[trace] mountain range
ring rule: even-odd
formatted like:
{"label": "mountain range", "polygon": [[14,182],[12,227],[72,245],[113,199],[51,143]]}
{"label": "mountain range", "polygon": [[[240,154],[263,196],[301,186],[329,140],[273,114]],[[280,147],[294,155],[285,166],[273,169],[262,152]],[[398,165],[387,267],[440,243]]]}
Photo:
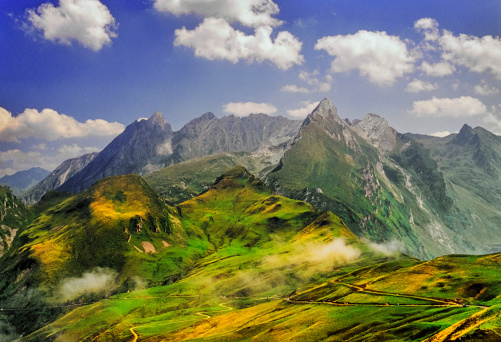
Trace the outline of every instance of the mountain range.
{"label": "mountain range", "polygon": [[452,253],[489,253],[498,251],[501,244],[499,218],[500,209],[498,173],[501,147],[497,136],[481,128],[464,127],[459,133],[443,138],[400,133],[393,129],[384,118],[372,113],[359,120],[340,119],[335,106],[325,98],[303,122],[256,113],[242,118],[231,115],[219,119],[209,112],[191,121],[175,133],[159,112],[146,120],[137,121],[130,125],[101,152],[78,163],[73,175],[55,182],[49,177],[21,198],[27,203],[33,204],[48,190],[56,189],[73,193],[84,190],[103,177],[127,174],[140,174],[170,204],[175,205],[205,191],[217,176],[234,166],[242,165],[259,177],[276,193],[304,201],[339,215],[351,230],[360,237],[379,243],[386,243],[405,253],[425,259]]}

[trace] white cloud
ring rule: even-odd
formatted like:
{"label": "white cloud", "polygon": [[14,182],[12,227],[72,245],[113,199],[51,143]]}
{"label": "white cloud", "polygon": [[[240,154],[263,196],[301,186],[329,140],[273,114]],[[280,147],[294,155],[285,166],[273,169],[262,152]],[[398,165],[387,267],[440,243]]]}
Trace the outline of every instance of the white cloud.
{"label": "white cloud", "polygon": [[414,23],[414,29],[415,29],[419,32],[424,32],[425,36],[425,40],[432,41],[436,41],[439,37],[438,23],[435,19],[429,18],[421,18]]}
{"label": "white cloud", "polygon": [[481,38],[462,34],[456,37],[450,32],[445,29],[443,34],[439,40],[440,45],[443,51],[441,56],[444,60],[454,64],[464,66],[475,72],[489,72],[493,74],[501,80],[501,38],[489,35]]}
{"label": "white cloud", "polygon": [[318,40],[315,46],[316,50],[326,50],[328,54],[335,57],[330,69],[334,72],[348,72],[357,68],[362,76],[367,76],[372,83],[387,86],[392,85],[397,78],[413,71],[414,67],[414,59],[408,50],[406,45],[399,37],[389,35],[385,32],[371,32],[362,30],[352,35],[341,35],[324,37]]}
{"label": "white cloud", "polygon": [[120,133],[124,130],[124,126],[116,121],[111,123],[101,119],[93,120],[89,119],[85,122],[79,122],[73,118],[64,114],[60,114],[51,109],[44,109],[40,112],[34,109],[27,109],[16,117],[0,106],[0,141],[18,142],[22,139],[31,137],[49,140],[56,140],[64,138],[68,138],[94,136],[105,136],[116,135]]}
{"label": "white cloud", "polygon": [[154,8],[162,12],[168,12],[178,16],[194,13],[206,17],[210,17],[223,18],[230,23],[236,21],[246,26],[251,27],[269,26],[273,27],[283,23],[279,20],[271,17],[279,13],[279,8],[272,0],[240,0],[236,1],[232,0],[185,0],[181,1],[177,0],[154,0]]}
{"label": "white cloud", "polygon": [[223,111],[227,113],[233,114],[240,117],[248,115],[252,113],[258,114],[256,113],[262,113],[271,115],[277,112],[277,108],[274,105],[266,103],[260,103],[248,102],[244,103],[240,102],[241,103],[230,103],[223,105]]}
{"label": "white cloud", "polygon": [[448,136],[453,133],[446,131],[438,131],[440,132],[435,132],[428,135],[430,135],[436,137],[444,137]]}
{"label": "white cloud", "polygon": [[438,88],[438,86],[436,83],[434,84],[417,79],[414,79],[413,81],[409,83],[405,89],[406,93],[407,92],[417,93],[425,91],[430,91],[434,90]]}
{"label": "white cloud", "polygon": [[100,149],[96,147],[83,147],[79,146],[75,143],[71,145],[63,145],[59,146],[57,150],[58,152],[58,158],[66,160],[67,159],[74,158],[87,153],[100,151]]}
{"label": "white cloud", "polygon": [[235,64],[240,60],[245,60],[250,63],[255,62],[262,62],[267,60],[273,63],[281,70],[287,70],[295,64],[300,65],[304,62],[304,58],[300,53],[302,47],[302,43],[290,33],[286,31],[279,32],[273,41],[271,37],[273,29],[268,26],[256,27],[254,35],[248,35],[231,27],[226,20],[218,18],[207,18],[193,30],[188,30],[184,27],[175,31],[176,38],[174,42],[174,46],[186,46],[195,50],[195,56],[202,57],[211,60],[227,60]]}
{"label": "white cloud", "polygon": [[430,100],[415,101],[413,104],[413,109],[409,112],[419,116],[451,117],[465,117],[481,115],[487,113],[487,108],[479,99],[468,96],[462,96],[458,98],[438,98],[434,97]]}
{"label": "white cloud", "polygon": [[475,93],[481,95],[486,96],[496,94],[499,92],[499,89],[493,86],[489,86],[485,80],[482,80],[480,84],[476,85],[474,88]]}
{"label": "white cloud", "polygon": [[307,116],[318,106],[319,102],[311,102],[307,101],[302,103],[302,107],[297,109],[289,110],[287,110],[287,114],[294,117],[304,118]]}
{"label": "white cloud", "polygon": [[429,62],[424,61],[421,66],[421,69],[429,76],[433,76],[440,77],[452,74],[455,70],[456,70],[454,66],[446,62],[441,62],[433,64],[427,63]]}
{"label": "white cloud", "polygon": [[283,87],[282,86],[282,91],[286,92],[297,93],[308,93],[310,92],[307,88],[303,87],[297,87],[299,86],[292,84],[290,84]]}
{"label": "white cloud", "polygon": [[73,40],[77,41],[82,45],[95,51],[100,50],[103,46],[111,43],[111,38],[117,37],[116,29],[117,25],[114,18],[111,14],[107,7],[97,0],[59,0],[59,8],[50,3],[45,3],[39,6],[36,11],[32,9],[28,10],[28,20],[35,29],[43,31],[43,37],[48,40],[69,46]]}
{"label": "white cloud", "polygon": [[310,91],[315,92],[329,92],[331,89],[331,84],[334,78],[330,75],[326,75],[324,79],[324,81],[320,81],[318,77],[317,77],[319,73],[318,70],[316,70],[310,73],[306,71],[301,71],[299,75],[300,79],[305,82],[309,85],[314,87],[315,88]]}

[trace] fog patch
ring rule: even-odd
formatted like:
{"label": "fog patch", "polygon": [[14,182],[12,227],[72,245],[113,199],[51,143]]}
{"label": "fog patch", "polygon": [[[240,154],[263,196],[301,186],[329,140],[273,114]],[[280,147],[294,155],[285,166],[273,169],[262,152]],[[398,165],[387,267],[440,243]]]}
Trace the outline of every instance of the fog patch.
{"label": "fog patch", "polygon": [[395,239],[386,242],[380,243],[374,243],[369,241],[365,241],[369,246],[374,251],[382,253],[388,256],[403,252],[405,248],[405,244],[401,241]]}
{"label": "fog patch", "polygon": [[60,300],[64,302],[73,300],[84,295],[98,294],[97,295],[109,296],[116,286],[117,272],[108,268],[97,267],[91,271],[84,273],[80,278],[68,278],[63,280],[59,288],[59,292]]}

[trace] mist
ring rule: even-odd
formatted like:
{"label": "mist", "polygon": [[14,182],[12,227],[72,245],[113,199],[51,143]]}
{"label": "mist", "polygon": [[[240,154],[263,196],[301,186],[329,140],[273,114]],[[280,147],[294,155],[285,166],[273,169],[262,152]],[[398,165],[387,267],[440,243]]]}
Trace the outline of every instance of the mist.
{"label": "mist", "polygon": [[109,296],[116,286],[117,272],[108,268],[97,267],[91,271],[84,273],[80,278],[67,278],[63,280],[59,288],[59,298],[62,302],[71,301],[84,295],[93,294],[101,294],[104,296]]}

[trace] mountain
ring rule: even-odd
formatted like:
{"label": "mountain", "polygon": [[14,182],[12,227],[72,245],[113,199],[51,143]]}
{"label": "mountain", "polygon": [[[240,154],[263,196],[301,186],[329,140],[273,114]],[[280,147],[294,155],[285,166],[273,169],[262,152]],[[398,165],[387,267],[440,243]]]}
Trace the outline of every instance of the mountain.
{"label": "mountain", "polygon": [[25,204],[32,205],[39,201],[48,191],[56,189],[70,178],[81,170],[87,165],[96,157],[98,153],[89,153],[78,157],[66,160],[47,176],[37,184],[20,195],[20,198]]}
{"label": "mountain", "polygon": [[17,199],[10,189],[0,186],[0,258],[13,246],[14,239],[19,232],[24,228],[31,218],[31,214],[22,202]]}
{"label": "mountain", "polygon": [[5,186],[9,186],[12,190],[15,195],[18,195],[25,190],[35,185],[51,173],[46,170],[39,167],[35,167],[28,170],[19,171],[12,175],[7,175],[0,178],[0,185]]}
{"label": "mountain", "polygon": [[484,244],[486,252],[497,252],[501,247],[501,242],[498,238],[500,232],[501,202],[501,182],[500,178],[501,166],[501,138],[480,127],[473,128],[465,124],[458,134],[453,134],[445,138],[427,137],[415,137],[418,141],[430,151],[430,155],[437,163],[445,179],[448,192],[453,199],[456,215],[450,218],[450,224],[459,234],[464,235],[473,243],[480,240]]}
{"label": "mountain", "polygon": [[400,243],[404,252],[425,259],[451,253],[490,253],[494,247],[491,235],[475,235],[473,228],[465,235],[466,225],[460,229],[454,224],[462,218],[458,205],[454,205],[454,194],[450,193],[444,175],[428,149],[415,139],[399,134],[383,118],[370,113],[362,120],[352,123],[340,119],[334,106],[328,99],[324,99],[319,105],[305,120],[299,132],[277,167],[266,176],[264,181],[280,194],[309,202],[319,208],[330,210],[341,217],[356,235],[381,243]]}
{"label": "mountain", "polygon": [[262,114],[255,114],[242,118],[232,115],[218,119],[211,113],[207,113],[185,125],[180,131],[173,132],[170,125],[166,122],[158,111],[148,120],[137,121],[127,127],[124,132],[114,139],[91,163],[62,185],[58,189],[74,193],[87,188],[101,178],[113,175],[134,174],[144,175],[160,169],[166,166],[190,159],[225,152],[249,151],[273,149],[277,145],[286,142],[297,132],[300,122],[289,120],[283,117],[272,117]]}
{"label": "mountain", "polygon": [[[21,307],[25,310],[9,321],[21,328],[24,321],[36,322],[36,316],[27,317],[31,311],[47,318],[47,313],[56,308],[64,314],[53,315],[43,327],[23,337],[19,341],[112,340],[176,341],[201,339],[210,341],[287,340],[315,341],[324,340],[377,341],[444,341],[453,338],[468,341],[496,339],[499,333],[501,305],[498,295],[501,288],[497,270],[501,261],[501,254],[481,256],[454,255],[423,261],[390,250],[388,246],[366,243],[359,239],[332,213],[317,210],[309,204],[270,193],[264,184],[240,166],[226,172],[203,194],[181,204],[175,209],[167,208],[168,221],[179,230],[157,232],[147,216],[139,211],[161,209],[162,203],[137,175],[105,178],[88,190],[52,207],[32,227],[31,238],[40,239],[42,225],[52,226],[63,210],[72,220],[90,210],[89,224],[76,230],[101,230],[95,223],[117,226],[114,238],[99,234],[99,247],[84,242],[73,249],[60,248],[75,236],[65,227],[45,231],[53,237],[42,240],[51,243],[51,248],[33,247],[42,241],[28,243],[37,251],[33,256],[46,271],[75,258],[87,258],[93,265],[108,265],[108,272],[100,268],[88,274],[82,266],[77,270],[70,268],[59,275],[67,286],[55,287],[53,294],[59,300],[41,310],[30,311],[34,303]],[[121,285],[131,270],[150,284],[145,288]],[[16,286],[37,271],[33,264],[28,271],[19,264]],[[179,267],[183,270],[174,281],[159,282]],[[108,293],[100,294],[92,290],[98,282],[107,285]],[[127,258],[121,269],[113,262],[119,254]],[[64,298],[68,287],[78,296],[68,302]],[[151,242],[157,253],[144,253],[148,245],[143,242]],[[103,249],[96,259],[77,251],[99,252]],[[89,290],[85,293],[76,291],[77,284],[85,284]],[[121,227],[122,220],[127,218],[134,223]],[[167,244],[158,244],[162,238],[170,238]],[[39,273],[38,282],[48,276]],[[113,254],[123,248],[129,252]],[[113,282],[100,281],[110,276]],[[61,252],[72,257],[60,258]],[[144,221],[131,219],[143,216]],[[52,279],[46,286],[57,283]]]}

